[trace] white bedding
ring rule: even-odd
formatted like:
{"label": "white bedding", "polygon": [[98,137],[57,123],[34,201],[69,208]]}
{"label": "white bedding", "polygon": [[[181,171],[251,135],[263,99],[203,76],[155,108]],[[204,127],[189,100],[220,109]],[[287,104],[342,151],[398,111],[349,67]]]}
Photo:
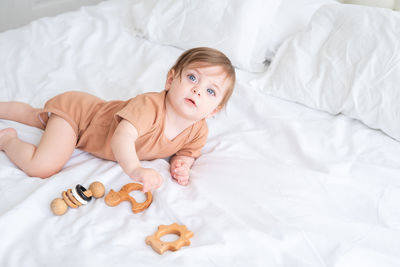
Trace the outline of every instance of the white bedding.
{"label": "white bedding", "polygon": [[[77,149],[62,171],[49,179],[29,178],[9,161],[4,153],[0,153],[0,266],[275,266],[300,267],[307,266],[364,267],[400,267],[400,143],[379,131],[371,129],[360,122],[341,115],[334,116],[264,94],[256,89],[259,75],[238,71],[237,86],[227,108],[209,122],[210,136],[201,156],[193,166],[190,185],[183,187],[171,180],[168,161],[162,159],[142,162],[144,166],[155,168],[164,176],[164,185],[154,192],[152,205],[142,213],[133,214],[127,202],[115,207],[106,206],[102,198],[77,209],[70,209],[64,216],[54,216],[49,208],[50,202],[65,190],[79,184],[88,187],[92,181],[100,181],[106,186],[106,193],[111,189],[118,190],[125,184],[132,182],[115,162],[101,160]],[[129,0],[107,2],[75,12],[39,20],[23,28],[0,34],[0,101],[24,101],[39,107],[50,97],[68,90],[79,90],[89,92],[105,99],[127,99],[139,93],[162,90],[167,70],[182,51],[176,48],[157,44],[135,37],[132,31]],[[145,244],[146,236],[153,234],[159,225],[174,223],[185,224],[194,233],[190,246],[160,255]],[[39,143],[42,130],[0,119],[0,128],[15,127],[20,137],[29,142]],[[138,192],[133,194],[141,201],[145,197]]]}
{"label": "white bedding", "polygon": [[266,93],[334,114],[342,113],[363,122],[371,128],[379,129],[395,139],[400,140],[400,92],[399,88],[400,76],[400,13],[388,9],[351,5],[328,5],[321,8],[315,13],[307,30],[296,34],[281,45],[279,50],[264,77],[266,81],[261,84]]}

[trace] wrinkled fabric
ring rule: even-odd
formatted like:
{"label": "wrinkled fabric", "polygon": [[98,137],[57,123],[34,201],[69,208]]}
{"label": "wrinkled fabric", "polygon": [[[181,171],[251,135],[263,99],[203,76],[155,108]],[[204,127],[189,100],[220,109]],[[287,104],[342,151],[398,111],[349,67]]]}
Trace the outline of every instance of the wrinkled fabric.
{"label": "wrinkled fabric", "polygon": [[[156,169],[164,178],[163,186],[153,192],[153,204],[141,213],[133,214],[129,203],[124,202],[115,207],[106,206],[103,198],[93,200],[81,207],[69,210],[62,216],[53,216],[49,204],[64,191],[79,184],[87,188],[94,181],[102,181],[107,193],[112,189],[118,191],[131,180],[115,162],[103,160],[77,149],[62,171],[48,179],[30,178],[9,161],[4,153],[0,151],[0,266],[164,266],[283,266],[288,267],[333,266],[337,267],[358,266],[400,267],[400,143],[381,133],[343,115],[334,116],[261,93],[254,84],[260,81],[256,75],[238,70],[236,88],[226,108],[213,118],[208,119],[209,137],[200,157],[194,162],[189,186],[180,186],[170,177],[168,160],[142,161],[142,166]],[[39,107],[50,97],[71,89],[92,93],[106,100],[127,99],[150,88],[163,88],[167,72],[182,51],[173,47],[160,45],[135,37],[131,32],[130,1],[108,1],[97,6],[51,18],[41,19],[25,27],[0,34],[0,101],[24,101]],[[185,225],[194,233],[190,245],[175,252],[166,252],[161,256],[145,244],[146,237],[153,234],[159,225],[167,225],[175,222]],[[42,134],[40,129],[0,119],[0,128],[15,127],[21,139],[37,145]],[[139,192],[131,192],[138,201],[144,201],[144,195]]]}
{"label": "wrinkled fabric", "polygon": [[382,130],[390,136],[400,141],[400,88],[400,13],[389,9],[350,5],[331,5],[320,8],[315,14],[307,31],[300,32],[285,42],[279,49],[270,67],[264,78],[265,82],[261,88],[266,93],[334,114],[341,113],[361,121],[370,127]]}

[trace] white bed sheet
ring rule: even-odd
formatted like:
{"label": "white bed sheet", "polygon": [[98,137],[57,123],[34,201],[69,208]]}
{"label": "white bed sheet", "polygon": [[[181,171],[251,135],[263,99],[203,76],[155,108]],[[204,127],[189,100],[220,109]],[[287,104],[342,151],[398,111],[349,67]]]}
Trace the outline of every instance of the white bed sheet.
{"label": "white bed sheet", "polygon": [[[361,123],[343,116],[334,116],[262,94],[250,85],[258,77],[239,70],[236,89],[226,109],[209,121],[210,135],[202,155],[193,166],[190,185],[183,187],[171,180],[168,161],[162,159],[142,162],[144,166],[155,168],[164,176],[164,185],[153,193],[153,204],[142,213],[133,214],[127,202],[113,208],[106,206],[103,199],[92,201],[86,206],[69,210],[64,216],[53,216],[49,203],[63,191],[79,183],[86,186],[97,180],[105,184],[106,190],[117,189],[132,181],[116,163],[96,158],[78,149],[62,171],[49,179],[29,178],[9,161],[4,153],[0,153],[0,266],[286,266],[290,267],[315,266],[394,266],[400,266],[400,143],[378,131],[370,129]],[[89,92],[105,99],[127,99],[138,93],[162,90],[166,73],[181,51],[173,47],[158,45],[135,37],[130,28],[129,0],[107,2],[75,12],[39,20],[26,27],[0,34],[0,101],[24,101],[39,107],[50,97],[67,90],[79,90]],[[194,234],[191,245],[180,250],[159,255],[144,243],[146,236],[153,234],[159,225],[174,222],[186,225]],[[0,128],[15,127],[22,139],[38,144],[42,130],[0,119]],[[134,193],[139,200],[143,200],[141,193]]]}

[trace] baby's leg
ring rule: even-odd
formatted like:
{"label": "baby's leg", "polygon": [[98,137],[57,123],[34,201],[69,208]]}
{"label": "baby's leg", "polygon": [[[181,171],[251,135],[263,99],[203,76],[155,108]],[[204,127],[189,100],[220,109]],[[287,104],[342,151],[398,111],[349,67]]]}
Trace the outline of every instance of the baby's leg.
{"label": "baby's leg", "polygon": [[37,115],[37,110],[28,104],[21,102],[0,102],[0,119],[13,120],[21,123],[39,128],[41,129],[42,125]]}
{"label": "baby's leg", "polygon": [[77,141],[76,135],[73,129],[67,121],[53,114],[49,120],[41,140],[37,147],[29,143],[24,142],[18,138],[15,129],[9,128],[0,131],[0,150],[3,150],[12,162],[30,176],[45,178],[49,177],[61,170],[72,154]]}

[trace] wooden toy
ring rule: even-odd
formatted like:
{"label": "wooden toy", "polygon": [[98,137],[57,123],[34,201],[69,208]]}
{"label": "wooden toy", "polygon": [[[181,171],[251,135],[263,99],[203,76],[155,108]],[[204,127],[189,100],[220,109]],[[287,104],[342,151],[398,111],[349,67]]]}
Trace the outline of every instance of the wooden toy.
{"label": "wooden toy", "polygon": [[105,200],[106,204],[110,206],[115,206],[119,205],[122,201],[129,201],[131,204],[133,213],[137,213],[142,211],[149,207],[152,202],[152,194],[149,192],[144,193],[146,197],[146,201],[139,203],[131,196],[128,194],[132,191],[137,190],[141,190],[143,189],[143,185],[136,183],[130,183],[125,185],[124,185],[119,192],[115,192],[115,191],[111,189],[110,192],[106,195]]}
{"label": "wooden toy", "polygon": [[[156,233],[146,238],[146,244],[151,246],[157,253],[162,254],[168,250],[173,251],[177,251],[183,246],[189,246],[190,242],[189,238],[190,238],[194,235],[193,232],[189,231],[186,226],[177,224],[178,223],[174,223],[170,225],[160,225]],[[170,242],[164,242],[159,239],[166,234],[175,234],[179,236],[177,240]]]}
{"label": "wooden toy", "polygon": [[103,197],[105,193],[105,189],[103,184],[100,182],[96,182],[98,181],[94,182],[89,186],[89,190],[95,198],[99,198]]}
{"label": "wooden toy", "polygon": [[88,190],[79,184],[73,188],[61,193],[62,198],[57,198],[52,201],[50,206],[52,211],[54,215],[62,215],[66,213],[69,207],[73,208],[77,208],[88,203],[92,198],[92,196],[96,198],[100,198],[100,197],[104,196],[105,190],[104,185],[99,182],[93,182],[90,186]]}
{"label": "wooden toy", "polygon": [[68,208],[68,207],[65,201],[61,198],[55,198],[51,203],[51,209],[55,215],[61,215],[65,214]]}

